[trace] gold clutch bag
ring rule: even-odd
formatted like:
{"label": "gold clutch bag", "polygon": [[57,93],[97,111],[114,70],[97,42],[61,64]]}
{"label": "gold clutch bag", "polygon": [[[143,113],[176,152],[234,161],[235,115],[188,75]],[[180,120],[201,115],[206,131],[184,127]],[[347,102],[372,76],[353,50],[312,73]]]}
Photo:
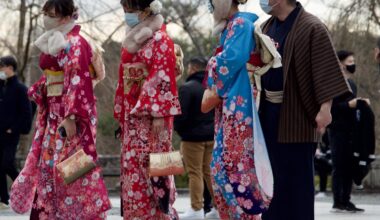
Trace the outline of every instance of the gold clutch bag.
{"label": "gold clutch bag", "polygon": [[161,176],[178,175],[183,174],[185,171],[182,159],[182,157],[179,151],[175,151],[171,152],[155,153],[150,153],[149,158],[149,176],[153,177],[157,176]]}
{"label": "gold clutch bag", "polygon": [[63,179],[65,184],[70,184],[89,172],[96,167],[96,165],[93,160],[92,157],[86,154],[83,149],[82,149],[77,152],[65,160],[61,162],[57,165],[57,169],[60,175]]}

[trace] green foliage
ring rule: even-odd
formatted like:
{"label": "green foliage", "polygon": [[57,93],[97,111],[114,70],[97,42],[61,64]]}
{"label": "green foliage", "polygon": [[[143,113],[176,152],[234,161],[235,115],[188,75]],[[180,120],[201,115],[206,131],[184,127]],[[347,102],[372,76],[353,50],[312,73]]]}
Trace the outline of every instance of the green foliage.
{"label": "green foliage", "polygon": [[113,117],[113,113],[109,112],[105,112],[104,114],[97,116],[99,117],[98,126],[98,134],[105,136],[110,136],[108,137],[113,138],[115,129],[117,129],[118,125],[116,121]]}

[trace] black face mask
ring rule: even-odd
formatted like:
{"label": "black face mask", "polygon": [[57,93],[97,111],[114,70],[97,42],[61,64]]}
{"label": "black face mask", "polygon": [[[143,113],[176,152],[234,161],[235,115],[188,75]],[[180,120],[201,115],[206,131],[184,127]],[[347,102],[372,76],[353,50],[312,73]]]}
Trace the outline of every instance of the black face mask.
{"label": "black face mask", "polygon": [[354,74],[356,70],[356,65],[354,64],[350,65],[347,65],[346,68],[349,73]]}

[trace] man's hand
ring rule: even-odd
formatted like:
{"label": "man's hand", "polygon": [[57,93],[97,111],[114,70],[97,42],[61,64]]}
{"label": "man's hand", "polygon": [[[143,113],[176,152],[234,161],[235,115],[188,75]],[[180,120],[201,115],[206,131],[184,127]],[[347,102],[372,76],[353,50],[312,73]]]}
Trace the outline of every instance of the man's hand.
{"label": "man's hand", "polygon": [[61,123],[59,127],[64,127],[66,131],[67,137],[69,139],[71,139],[77,132],[75,120],[73,120],[69,118],[65,118]]}
{"label": "man's hand", "polygon": [[351,100],[348,102],[349,107],[352,108],[356,108],[357,106],[357,102],[358,98],[355,98]]}
{"label": "man's hand", "polygon": [[154,118],[153,121],[153,135],[155,135],[155,137],[158,137],[160,133],[164,128],[165,124],[165,122],[164,118]]}
{"label": "man's hand", "polygon": [[317,115],[315,120],[317,124],[317,130],[320,134],[324,134],[328,125],[332,122],[332,118],[331,111],[332,101],[328,101],[328,102],[322,104],[319,112]]}
{"label": "man's hand", "polygon": [[12,134],[12,130],[11,129],[7,129],[9,130],[6,130],[7,135],[8,134]]}

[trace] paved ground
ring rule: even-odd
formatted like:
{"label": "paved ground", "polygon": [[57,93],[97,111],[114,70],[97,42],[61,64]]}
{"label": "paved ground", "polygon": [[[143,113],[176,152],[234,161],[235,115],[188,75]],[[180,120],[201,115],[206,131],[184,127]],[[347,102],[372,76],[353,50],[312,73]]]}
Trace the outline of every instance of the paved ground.
{"label": "paved ground", "polygon": [[[353,196],[352,201],[360,207],[366,209],[366,212],[361,214],[334,214],[329,212],[331,208],[331,194],[324,198],[318,198],[316,202],[316,220],[380,220],[380,194],[357,194]],[[109,212],[108,217],[109,220],[120,220],[123,218],[119,217],[120,210],[120,200],[116,197],[112,197],[113,209]],[[17,215],[8,209],[7,211],[0,211],[0,220],[25,220],[29,219],[27,215],[23,216]],[[180,213],[185,211],[190,204],[189,197],[181,195],[176,201],[175,207]]]}

